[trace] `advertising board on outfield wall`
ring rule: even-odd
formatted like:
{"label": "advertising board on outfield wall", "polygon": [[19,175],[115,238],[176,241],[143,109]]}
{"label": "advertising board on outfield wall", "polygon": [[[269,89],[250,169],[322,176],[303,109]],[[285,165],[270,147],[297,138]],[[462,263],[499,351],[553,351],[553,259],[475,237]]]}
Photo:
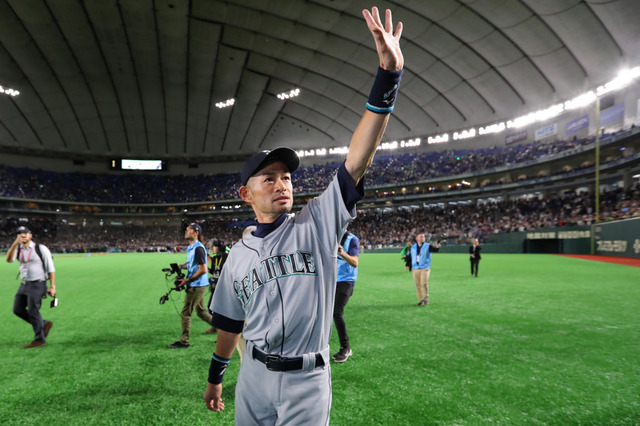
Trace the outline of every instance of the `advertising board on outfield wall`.
{"label": "advertising board on outfield wall", "polygon": [[594,226],[594,254],[640,258],[640,218],[628,219],[602,223]]}

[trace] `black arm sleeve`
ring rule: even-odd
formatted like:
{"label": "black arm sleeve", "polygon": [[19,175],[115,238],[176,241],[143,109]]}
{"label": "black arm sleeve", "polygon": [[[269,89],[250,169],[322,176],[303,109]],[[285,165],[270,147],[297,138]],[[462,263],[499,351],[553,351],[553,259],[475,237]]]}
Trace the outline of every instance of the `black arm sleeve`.
{"label": "black arm sleeve", "polygon": [[196,247],[194,261],[195,259],[196,264],[200,265],[205,264],[207,263],[207,259],[206,252],[204,248],[205,247]]}
{"label": "black arm sleeve", "polygon": [[222,330],[232,333],[241,333],[244,326],[244,321],[235,320],[214,312],[212,318],[211,325]]}
{"label": "black arm sleeve", "polygon": [[347,210],[351,211],[355,205],[364,195],[364,178],[362,178],[356,187],[353,182],[343,162],[340,167],[337,173],[338,175],[338,181],[342,196],[344,202]]}

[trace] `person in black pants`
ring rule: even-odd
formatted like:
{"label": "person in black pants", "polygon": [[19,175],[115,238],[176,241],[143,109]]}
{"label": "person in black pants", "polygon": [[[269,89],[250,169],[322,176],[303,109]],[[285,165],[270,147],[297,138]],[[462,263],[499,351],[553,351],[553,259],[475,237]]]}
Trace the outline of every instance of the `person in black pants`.
{"label": "person in black pants", "polygon": [[481,259],[481,246],[479,245],[479,241],[477,238],[473,240],[472,244],[469,248],[470,255],[471,271],[471,275],[478,278],[478,271],[479,263]]}
{"label": "person in black pants", "polygon": [[347,332],[346,325],[344,318],[344,310],[349,300],[353,293],[355,284],[358,274],[359,240],[353,233],[345,232],[338,247],[337,270],[337,285],[334,304],[334,311],[333,318],[339,338],[340,345],[340,349],[337,353],[333,355],[333,360],[338,363],[345,362],[352,353]]}
{"label": "person in black pants", "polygon": [[[20,277],[21,283],[14,299],[13,311],[15,315],[31,325],[34,331],[34,340],[23,348],[27,349],[44,346],[53,322],[42,318],[40,311],[42,300],[47,293],[55,299],[56,293],[56,284],[55,269],[52,256],[49,249],[44,245],[35,243],[32,239],[32,232],[25,226],[20,226],[17,230],[17,237],[10,247],[6,254],[6,261],[11,264],[17,259],[19,263]],[[48,289],[46,281],[51,281]]]}

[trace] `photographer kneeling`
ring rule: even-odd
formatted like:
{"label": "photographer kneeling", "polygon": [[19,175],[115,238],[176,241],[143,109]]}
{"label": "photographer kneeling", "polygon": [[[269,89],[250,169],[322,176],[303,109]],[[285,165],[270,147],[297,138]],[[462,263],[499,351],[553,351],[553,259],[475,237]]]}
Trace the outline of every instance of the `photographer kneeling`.
{"label": "photographer kneeling", "polygon": [[208,324],[211,325],[212,316],[205,307],[204,302],[204,297],[209,283],[207,269],[207,257],[206,250],[202,242],[202,230],[199,224],[193,222],[185,229],[185,237],[190,243],[187,252],[187,263],[181,266],[188,270],[187,277],[181,280],[180,286],[186,286],[186,293],[182,310],[180,314],[182,326],[182,333],[180,339],[169,346],[169,348],[188,348],[191,322],[191,316],[194,309],[199,317]]}

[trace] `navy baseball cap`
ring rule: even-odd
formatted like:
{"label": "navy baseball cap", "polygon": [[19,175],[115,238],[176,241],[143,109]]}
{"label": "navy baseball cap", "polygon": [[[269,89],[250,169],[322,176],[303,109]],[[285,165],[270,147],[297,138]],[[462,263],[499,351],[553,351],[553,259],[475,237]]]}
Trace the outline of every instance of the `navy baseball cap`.
{"label": "navy baseball cap", "polygon": [[30,233],[32,232],[25,226],[21,226],[17,228],[17,234]]}
{"label": "navy baseball cap", "polygon": [[267,150],[256,153],[246,162],[241,171],[241,181],[243,186],[247,184],[249,178],[267,166],[277,161],[282,161],[287,167],[292,174],[299,166],[299,157],[295,151],[286,147],[281,147],[270,151]]}
{"label": "navy baseball cap", "polygon": [[200,225],[196,223],[192,223],[187,226],[193,228],[200,236],[202,233],[202,229]]}

